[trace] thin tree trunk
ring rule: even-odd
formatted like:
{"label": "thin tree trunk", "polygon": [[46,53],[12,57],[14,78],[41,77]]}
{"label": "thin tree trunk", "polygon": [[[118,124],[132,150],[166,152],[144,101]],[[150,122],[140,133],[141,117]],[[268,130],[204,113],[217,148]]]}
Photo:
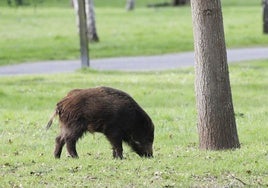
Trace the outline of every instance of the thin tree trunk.
{"label": "thin tree trunk", "polygon": [[198,119],[199,145],[200,149],[218,150],[223,149],[239,148],[240,146],[237,132],[233,106],[227,61],[226,49],[224,36],[224,32],[220,0],[191,0],[193,24],[195,51],[195,88],[197,105]]}
{"label": "thin tree trunk", "polygon": [[[93,0],[84,0],[85,2],[86,15],[87,27],[87,31],[88,41],[93,42],[98,42],[99,40],[98,34],[97,33],[95,17],[94,4]],[[75,10],[77,17],[77,24],[78,22],[78,6],[77,1],[79,0],[72,0],[73,4],[73,6]]]}
{"label": "thin tree trunk", "polygon": [[[88,47],[87,30],[86,15],[85,8],[85,4],[84,0],[77,0],[77,5],[79,25],[80,44],[81,62],[81,67],[89,67],[89,56]],[[74,0],[75,3],[76,0]]]}
{"label": "thin tree trunk", "polygon": [[263,31],[266,35],[268,32],[268,0],[263,0]]}
{"label": "thin tree trunk", "polygon": [[175,6],[185,5],[187,2],[187,0],[172,0],[172,5]]}
{"label": "thin tree trunk", "polygon": [[86,11],[87,23],[88,37],[89,41],[96,42],[100,41],[99,40],[99,39],[96,28],[95,13],[94,8],[94,4],[93,0],[85,0],[86,7]]}
{"label": "thin tree trunk", "polygon": [[126,5],[127,12],[128,11],[134,10],[135,6],[135,0],[127,0]]}
{"label": "thin tree trunk", "polygon": [[78,0],[70,0],[72,1],[72,5],[74,9],[75,13],[76,20],[78,31],[79,33],[79,19],[78,4]]}

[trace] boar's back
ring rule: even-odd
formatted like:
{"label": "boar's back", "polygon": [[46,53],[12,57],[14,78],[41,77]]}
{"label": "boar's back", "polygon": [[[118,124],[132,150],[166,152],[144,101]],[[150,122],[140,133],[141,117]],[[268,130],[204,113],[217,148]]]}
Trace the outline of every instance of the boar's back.
{"label": "boar's back", "polygon": [[67,96],[57,103],[57,108],[59,115],[59,120],[67,126],[77,126],[77,122],[79,122],[85,126],[90,126],[86,128],[91,132],[104,132],[105,126],[116,126],[114,125],[120,126],[128,124],[128,129],[132,129],[131,124],[139,125],[143,125],[148,124],[147,122],[151,121],[149,117],[142,109],[134,100],[134,99],[124,92],[119,90],[107,87],[97,87],[99,88],[82,89],[78,89],[70,91]]}

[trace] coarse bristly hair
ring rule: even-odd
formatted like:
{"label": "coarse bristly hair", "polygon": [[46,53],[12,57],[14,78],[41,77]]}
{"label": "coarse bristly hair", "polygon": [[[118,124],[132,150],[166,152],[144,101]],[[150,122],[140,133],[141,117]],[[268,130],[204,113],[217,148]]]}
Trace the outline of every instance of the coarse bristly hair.
{"label": "coarse bristly hair", "polygon": [[56,158],[60,158],[62,148],[66,143],[67,150],[72,157],[78,157],[76,149],[76,141],[86,132],[94,133],[95,132],[99,132],[104,134],[111,144],[113,149],[113,156],[116,158],[123,158],[123,153],[122,142],[126,142],[138,155],[146,157],[152,157],[153,153],[152,149],[154,138],[154,126],[152,121],[148,115],[131,96],[124,92],[113,88],[105,87],[96,87],[98,88],[80,89],[76,89],[71,91],[61,100],[57,103],[56,108],[51,117],[47,125],[47,129],[49,129],[55,117],[59,115],[59,122],[61,126],[61,133],[56,139],[56,145],[54,155]]}

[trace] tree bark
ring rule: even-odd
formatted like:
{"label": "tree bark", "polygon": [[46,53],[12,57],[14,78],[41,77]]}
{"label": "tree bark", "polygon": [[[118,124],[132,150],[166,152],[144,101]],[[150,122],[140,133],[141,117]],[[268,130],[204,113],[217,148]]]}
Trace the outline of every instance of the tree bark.
{"label": "tree bark", "polygon": [[268,0],[263,0],[263,31],[266,35],[268,32]]}
{"label": "tree bark", "polygon": [[98,34],[97,33],[95,17],[94,4],[93,0],[85,0],[86,10],[87,23],[88,37],[89,41],[94,42],[98,42],[99,40]]}
{"label": "tree bark", "polygon": [[216,150],[238,148],[240,147],[234,114],[228,68],[222,16],[221,5],[220,0],[192,0],[191,3],[192,10],[193,28],[195,48],[195,85],[198,119],[199,145],[200,149]]}
{"label": "tree bark", "polygon": [[135,0],[127,0],[126,3],[126,10],[129,11],[134,10],[135,6]]}
{"label": "tree bark", "polygon": [[[86,19],[87,27],[87,31],[88,41],[93,42],[98,42],[99,40],[98,33],[97,35],[96,22],[95,17],[94,4],[93,0],[84,0],[85,2]],[[78,0],[72,0],[72,4],[76,13],[77,17],[77,23],[79,22],[78,17]]]}
{"label": "tree bark", "polygon": [[79,26],[80,44],[81,62],[81,67],[89,67],[89,57],[88,46],[87,29],[86,17],[85,6],[85,1],[83,0],[77,0],[78,4],[78,12]]}

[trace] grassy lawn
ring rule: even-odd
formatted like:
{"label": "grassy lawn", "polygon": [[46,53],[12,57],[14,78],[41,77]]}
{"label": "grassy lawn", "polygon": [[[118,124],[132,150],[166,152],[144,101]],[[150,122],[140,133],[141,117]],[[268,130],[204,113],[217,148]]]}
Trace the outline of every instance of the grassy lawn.
{"label": "grassy lawn", "polygon": [[[137,7],[135,11],[131,12],[126,12],[124,8],[124,1],[115,0],[115,1],[102,0],[95,2],[96,6],[97,28],[101,41],[98,43],[90,44],[90,54],[91,58],[96,58],[122,56],[132,56],[158,54],[180,52],[193,50],[193,43],[191,13],[190,6],[174,8],[170,7],[166,8],[146,8],[146,4],[153,3],[162,2],[162,0],[147,1],[137,1]],[[58,0],[60,1],[42,1],[43,3],[35,8],[33,6],[15,7],[5,7],[6,1],[1,1],[0,18],[0,58],[0,65],[12,64],[22,62],[43,60],[66,59],[74,59],[79,58],[79,43],[75,20],[74,11],[69,6],[69,1]],[[256,46],[268,45],[268,37],[262,34],[262,13],[260,1],[254,0],[239,0],[234,2],[233,0],[223,0],[223,7],[225,30],[227,47]]]}
{"label": "grassy lawn", "polygon": [[[267,61],[256,61],[256,62],[236,64],[230,66],[230,73],[236,118],[241,145],[241,149],[233,151],[226,151],[210,152],[198,150],[198,139],[196,127],[196,116],[193,80],[194,72],[192,68],[164,72],[136,73],[82,71],[70,74],[5,77],[0,78],[0,181],[2,187],[76,187],[80,186],[97,187],[187,187],[192,186],[205,187],[209,186],[218,187],[236,187],[245,185],[252,186],[267,186],[268,178],[268,133],[268,113],[267,109],[268,103],[267,91],[268,87],[268,68]],[[53,159],[54,140],[59,130],[56,122],[48,132],[44,129],[57,101],[73,88],[82,88],[92,87],[103,85],[119,88],[129,93],[146,110],[153,120],[156,128],[155,132],[154,159],[142,159],[132,152],[125,145],[124,160],[113,160],[110,145],[102,134],[86,135],[78,144],[79,159],[75,160],[66,157],[64,149],[62,159],[58,160]]]}

